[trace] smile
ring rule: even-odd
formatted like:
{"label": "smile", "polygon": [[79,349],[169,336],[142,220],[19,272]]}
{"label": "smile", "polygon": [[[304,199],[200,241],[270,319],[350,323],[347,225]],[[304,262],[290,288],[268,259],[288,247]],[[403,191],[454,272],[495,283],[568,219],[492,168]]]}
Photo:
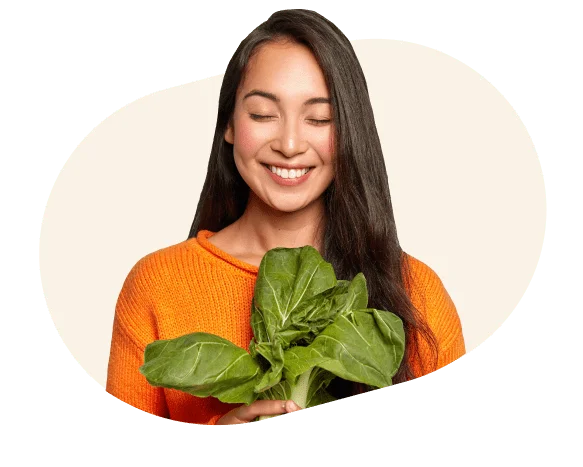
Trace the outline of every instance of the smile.
{"label": "smile", "polygon": [[281,168],[276,166],[266,165],[271,171],[273,173],[285,179],[292,179],[300,177],[309,171],[311,167],[298,168],[294,169]]}
{"label": "smile", "polygon": [[266,171],[277,184],[284,186],[294,186],[304,182],[308,179],[313,170],[313,167],[308,167],[301,169],[294,169],[288,170],[288,169],[271,166],[266,164],[262,164]]}

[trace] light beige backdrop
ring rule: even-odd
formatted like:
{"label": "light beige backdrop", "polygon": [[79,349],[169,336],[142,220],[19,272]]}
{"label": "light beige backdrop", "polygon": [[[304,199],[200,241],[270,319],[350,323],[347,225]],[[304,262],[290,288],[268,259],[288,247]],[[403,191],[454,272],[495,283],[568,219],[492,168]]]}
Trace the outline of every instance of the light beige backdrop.
{"label": "light beige backdrop", "polygon": [[[392,40],[361,40],[352,42],[365,72],[386,162],[399,236],[404,250],[432,267],[443,281],[459,312],[468,352],[475,348],[496,330],[515,308],[532,278],[542,246],[546,213],[544,184],[541,169],[531,139],[513,108],[484,77],[450,56],[424,46]],[[115,306],[124,279],[134,264],[146,254],[187,239],[206,172],[215,123],[222,75],[150,94],[111,114],[81,142],[62,169],[47,202],[40,238],[40,271],[48,308],[63,340],[83,368],[104,387]]]}

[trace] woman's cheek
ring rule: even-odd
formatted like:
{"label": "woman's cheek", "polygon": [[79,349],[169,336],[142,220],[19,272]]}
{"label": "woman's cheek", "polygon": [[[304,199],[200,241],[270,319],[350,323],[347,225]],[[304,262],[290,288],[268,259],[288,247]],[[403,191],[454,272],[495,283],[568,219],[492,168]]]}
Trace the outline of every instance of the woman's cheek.
{"label": "woman's cheek", "polygon": [[313,146],[314,148],[323,160],[324,163],[328,163],[331,162],[334,149],[334,132],[332,128],[325,134],[323,135],[313,141]]}
{"label": "woman's cheek", "polygon": [[253,123],[254,122],[242,122],[236,127],[235,138],[235,143],[238,147],[238,151],[243,157],[248,156],[253,156],[261,146],[265,138]]}

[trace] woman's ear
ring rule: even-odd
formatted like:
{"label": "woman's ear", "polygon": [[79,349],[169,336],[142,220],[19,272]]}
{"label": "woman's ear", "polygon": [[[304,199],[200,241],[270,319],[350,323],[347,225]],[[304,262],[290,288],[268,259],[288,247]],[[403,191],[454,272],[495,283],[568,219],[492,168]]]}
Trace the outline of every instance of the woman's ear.
{"label": "woman's ear", "polygon": [[225,132],[224,137],[225,141],[231,144],[234,144],[234,137],[232,128],[231,123],[229,123]]}

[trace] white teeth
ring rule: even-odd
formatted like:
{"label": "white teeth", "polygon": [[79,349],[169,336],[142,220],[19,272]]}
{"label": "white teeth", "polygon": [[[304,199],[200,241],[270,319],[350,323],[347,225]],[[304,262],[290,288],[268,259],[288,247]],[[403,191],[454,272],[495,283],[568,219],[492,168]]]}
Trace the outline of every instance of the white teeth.
{"label": "white teeth", "polygon": [[298,178],[302,176],[310,170],[308,167],[301,169],[290,169],[290,170],[273,166],[268,166],[271,172],[283,178],[287,179],[291,179]]}

